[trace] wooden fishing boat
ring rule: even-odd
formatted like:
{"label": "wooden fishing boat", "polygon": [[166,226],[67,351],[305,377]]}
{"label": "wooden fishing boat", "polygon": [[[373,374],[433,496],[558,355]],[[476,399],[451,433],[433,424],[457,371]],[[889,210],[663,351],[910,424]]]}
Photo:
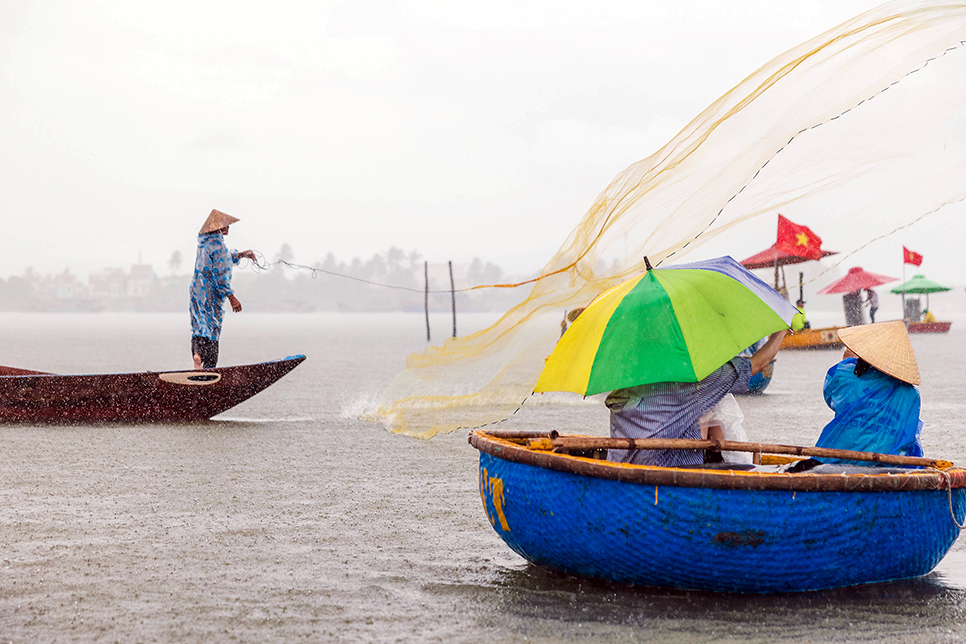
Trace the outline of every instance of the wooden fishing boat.
{"label": "wooden fishing boat", "polygon": [[277,361],[194,371],[151,372],[91,375],[60,375],[0,366],[0,422],[62,422],[66,423],[195,421],[208,419],[241,403],[273,384],[305,360],[305,355],[296,355]]}
{"label": "wooden fishing boat", "polygon": [[948,333],[951,327],[951,322],[947,321],[938,321],[934,322],[910,322],[907,329],[909,333]]}
{"label": "wooden fishing boat", "polygon": [[[916,577],[931,572],[957,539],[966,511],[966,471],[944,461],[816,448],[709,441],[672,441],[559,436],[554,432],[481,430],[470,433],[469,442],[480,451],[479,480],[484,507],[492,526],[509,547],[534,564],[568,574],[639,585],[722,592],[759,593],[807,591]],[[797,460],[775,455],[855,457],[888,466],[872,467],[824,464],[804,472],[754,471],[751,466],[722,464],[672,468],[612,463],[599,458],[609,448],[668,448],[671,443],[689,448],[760,451],[763,463]]]}
{"label": "wooden fishing boat", "polygon": [[784,336],[780,349],[841,349],[843,345],[838,337],[838,330],[846,327],[827,327],[825,328],[817,328],[803,329],[799,331],[791,331]]}

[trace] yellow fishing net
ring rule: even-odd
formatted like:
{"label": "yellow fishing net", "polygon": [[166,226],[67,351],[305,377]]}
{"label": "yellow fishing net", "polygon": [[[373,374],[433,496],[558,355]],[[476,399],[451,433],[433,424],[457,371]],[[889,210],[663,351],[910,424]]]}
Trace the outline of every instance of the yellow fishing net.
{"label": "yellow fishing net", "polygon": [[[808,212],[803,222],[817,232],[848,224],[855,232],[852,249],[946,207],[956,210],[966,195],[966,123],[962,106],[966,104],[966,4],[957,2],[890,3],[857,17],[771,60],[703,111],[659,151],[621,172],[598,198],[531,286],[527,297],[488,329],[408,357],[406,369],[388,387],[374,416],[393,431],[424,437],[462,427],[475,427],[502,420],[515,411],[530,394],[545,360],[559,337],[563,312],[586,304],[605,289],[642,271],[643,255],[654,265],[675,261],[710,241],[702,256],[730,254],[728,242],[750,219],[766,214]],[[756,251],[773,242],[762,238]],[[627,82],[647,83],[644,76]]]}

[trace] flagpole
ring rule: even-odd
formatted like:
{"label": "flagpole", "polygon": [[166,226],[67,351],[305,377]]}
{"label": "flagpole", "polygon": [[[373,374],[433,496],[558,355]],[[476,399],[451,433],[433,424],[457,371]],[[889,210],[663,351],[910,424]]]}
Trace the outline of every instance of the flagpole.
{"label": "flagpole", "polygon": [[[905,284],[906,280],[905,273],[906,257],[905,248],[903,247],[902,278],[902,283]],[[906,309],[905,292],[905,288],[902,292],[902,311],[903,319],[907,318],[906,317]]]}

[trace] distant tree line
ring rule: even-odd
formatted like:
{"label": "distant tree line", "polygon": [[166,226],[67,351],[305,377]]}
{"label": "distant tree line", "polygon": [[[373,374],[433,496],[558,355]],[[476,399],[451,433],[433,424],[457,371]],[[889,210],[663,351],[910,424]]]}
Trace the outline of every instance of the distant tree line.
{"label": "distant tree line", "polygon": [[[286,243],[272,259],[272,266],[267,272],[237,271],[235,279],[238,289],[254,302],[271,302],[275,310],[316,310],[353,312],[372,311],[423,311],[426,268],[423,257],[416,251],[409,252],[393,247],[366,260],[355,258],[348,262],[340,260],[332,253],[304,269],[290,267],[278,261],[296,263],[290,247]],[[464,289],[470,286],[503,282],[505,278],[503,270],[494,264],[474,258],[469,265],[453,264],[453,277],[456,289]],[[514,303],[521,296],[512,289],[484,289],[467,293],[457,293],[457,307],[466,310],[500,310]],[[450,284],[447,262],[430,262],[428,267],[431,311],[450,307]]]}
{"label": "distant tree line", "polygon": [[[270,264],[269,270],[262,270],[245,260],[234,270],[233,286],[248,311],[288,312],[329,311],[359,312],[376,311],[423,311],[426,268],[423,257],[416,251],[406,252],[395,246],[368,259],[340,260],[332,253],[305,268],[292,268],[281,261],[299,265],[289,244],[283,244],[277,253],[266,259]],[[166,263],[167,275],[158,275],[151,265],[136,264],[127,269],[107,268],[90,273],[86,283],[69,270],[43,275],[28,267],[22,275],[0,280],[0,311],[186,311],[193,264],[185,262],[181,252],[174,251]],[[493,311],[504,310],[524,297],[529,289],[485,289],[457,293],[457,309],[464,311]],[[529,277],[508,277],[498,265],[475,258],[468,264],[453,263],[453,279],[457,290],[481,284],[495,284]],[[445,260],[428,263],[431,311],[448,310],[451,306],[449,266]]]}

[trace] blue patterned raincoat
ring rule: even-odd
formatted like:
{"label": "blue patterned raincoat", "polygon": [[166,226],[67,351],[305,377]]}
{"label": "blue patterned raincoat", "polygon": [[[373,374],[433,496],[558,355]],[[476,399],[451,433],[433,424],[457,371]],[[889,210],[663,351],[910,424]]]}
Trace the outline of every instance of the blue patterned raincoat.
{"label": "blue patterned raincoat", "polygon": [[192,335],[218,341],[220,336],[224,311],[223,305],[226,298],[233,293],[230,286],[232,267],[239,262],[237,249],[229,251],[220,232],[198,235],[198,247],[193,280],[190,290],[190,306]]}

